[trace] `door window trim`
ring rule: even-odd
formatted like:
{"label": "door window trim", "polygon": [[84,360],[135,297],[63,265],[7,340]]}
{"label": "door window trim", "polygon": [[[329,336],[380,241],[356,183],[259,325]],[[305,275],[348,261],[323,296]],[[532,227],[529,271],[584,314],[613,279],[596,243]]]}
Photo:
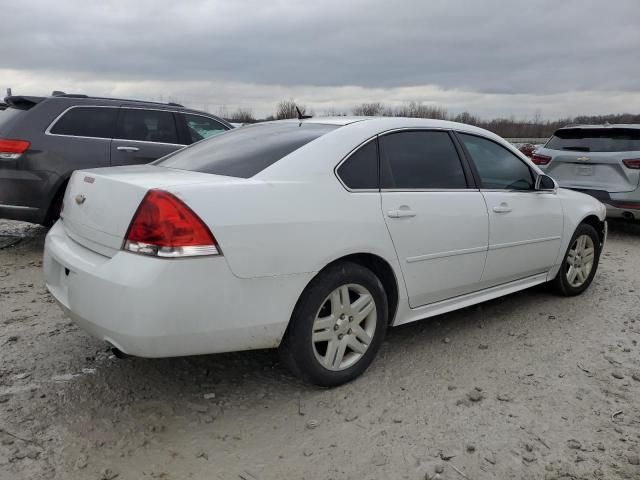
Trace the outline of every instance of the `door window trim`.
{"label": "door window trim", "polygon": [[461,149],[465,156],[479,190],[483,192],[501,192],[524,193],[528,194],[533,193],[541,193],[534,188],[525,190],[521,189],[515,189],[483,188],[481,179],[471,155],[464,144],[464,142],[457,136],[460,134],[474,136],[491,142],[510,153],[527,167],[531,175],[535,186],[535,180],[538,173],[525,161],[513,152],[493,139],[477,133],[460,130],[452,130],[451,132],[459,144]]}
{"label": "door window trim", "polygon": [[[61,134],[51,133],[51,130],[64,115],[73,109],[82,108],[108,108],[122,110],[122,109],[143,110],[159,111],[171,113],[174,115],[178,137],[180,140],[178,120],[175,115],[187,113],[191,115],[195,115],[210,119],[219,123],[227,127],[227,131],[232,129],[217,118],[197,113],[187,112],[169,109],[151,108],[132,106],[96,105],[72,105],[61,112],[49,125],[45,130],[45,135],[61,137],[74,138],[102,140],[108,140],[143,143],[176,146],[185,147],[189,144],[183,144],[160,142],[137,140],[124,139],[115,137],[111,138],[105,137],[91,137],[76,135]],[[119,110],[115,128],[117,134],[120,112]]]}

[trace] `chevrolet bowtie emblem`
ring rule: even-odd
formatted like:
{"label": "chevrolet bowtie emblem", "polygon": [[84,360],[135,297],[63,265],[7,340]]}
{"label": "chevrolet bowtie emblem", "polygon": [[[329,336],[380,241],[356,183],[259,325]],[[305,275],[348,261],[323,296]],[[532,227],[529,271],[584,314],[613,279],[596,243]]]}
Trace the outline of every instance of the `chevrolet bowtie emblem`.
{"label": "chevrolet bowtie emblem", "polygon": [[85,202],[86,198],[84,195],[80,194],[75,197],[75,202],[79,205],[83,204]]}
{"label": "chevrolet bowtie emblem", "polygon": [[582,161],[588,161],[589,159],[589,157],[585,156],[580,156],[582,157],[578,157],[577,160]]}

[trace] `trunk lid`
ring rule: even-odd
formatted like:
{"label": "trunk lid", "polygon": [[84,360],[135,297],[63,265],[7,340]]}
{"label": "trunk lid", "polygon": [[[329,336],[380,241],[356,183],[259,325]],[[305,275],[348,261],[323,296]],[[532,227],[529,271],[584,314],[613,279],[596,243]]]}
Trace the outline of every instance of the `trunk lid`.
{"label": "trunk lid", "polygon": [[72,175],[65,193],[62,223],[67,233],[73,240],[89,249],[106,256],[112,257],[122,246],[126,232],[136,210],[147,191],[152,188],[171,190],[188,185],[203,183],[223,183],[229,179],[225,177],[183,170],[178,170],[150,165],[131,166],[77,171]]}
{"label": "trunk lid", "polygon": [[639,171],[626,168],[622,162],[623,159],[640,158],[640,152],[599,152],[565,151],[552,150],[545,148],[537,153],[552,157],[551,162],[544,168],[545,172],[556,180],[560,186],[570,188],[603,190],[612,193],[633,191],[638,187],[640,179]]}

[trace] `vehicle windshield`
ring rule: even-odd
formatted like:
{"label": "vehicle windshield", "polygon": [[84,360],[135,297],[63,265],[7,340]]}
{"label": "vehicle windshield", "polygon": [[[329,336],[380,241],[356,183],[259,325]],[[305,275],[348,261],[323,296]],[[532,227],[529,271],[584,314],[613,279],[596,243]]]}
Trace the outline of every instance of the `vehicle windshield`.
{"label": "vehicle windshield", "polygon": [[338,127],[334,125],[311,123],[287,123],[266,123],[242,127],[202,141],[188,148],[154,162],[155,165],[171,168],[244,178],[250,178],[301,147]]}
{"label": "vehicle windshield", "polygon": [[622,128],[574,128],[572,129],[561,129],[555,132],[554,136],[547,143],[546,148],[557,150],[563,150],[583,152],[611,152],[640,151],[640,129]]}

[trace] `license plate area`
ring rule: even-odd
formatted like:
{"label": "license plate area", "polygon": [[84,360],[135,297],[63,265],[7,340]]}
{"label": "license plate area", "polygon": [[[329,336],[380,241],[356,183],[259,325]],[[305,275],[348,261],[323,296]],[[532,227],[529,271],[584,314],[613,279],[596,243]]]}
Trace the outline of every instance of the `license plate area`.
{"label": "license plate area", "polygon": [[593,174],[593,167],[590,165],[578,165],[577,168],[577,174],[583,176],[592,176]]}

